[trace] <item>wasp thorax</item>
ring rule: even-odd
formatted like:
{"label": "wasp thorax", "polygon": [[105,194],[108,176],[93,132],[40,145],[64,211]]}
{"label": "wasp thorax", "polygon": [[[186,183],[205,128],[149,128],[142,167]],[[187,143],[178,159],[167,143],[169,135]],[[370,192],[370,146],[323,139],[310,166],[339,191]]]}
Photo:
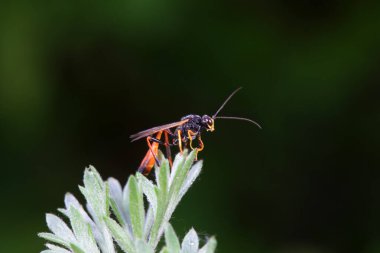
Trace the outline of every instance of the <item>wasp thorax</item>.
{"label": "wasp thorax", "polygon": [[203,127],[205,127],[207,131],[214,131],[214,119],[211,117],[207,115],[203,115],[202,118],[202,123]]}

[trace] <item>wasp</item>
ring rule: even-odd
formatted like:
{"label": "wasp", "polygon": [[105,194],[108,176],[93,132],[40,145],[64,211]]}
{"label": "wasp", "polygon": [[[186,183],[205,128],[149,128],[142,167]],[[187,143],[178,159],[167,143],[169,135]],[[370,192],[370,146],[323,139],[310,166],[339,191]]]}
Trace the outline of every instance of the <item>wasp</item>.
{"label": "wasp", "polygon": [[[190,114],[181,118],[180,121],[175,122],[151,128],[137,133],[130,136],[132,142],[146,137],[147,144],[149,148],[138,169],[139,172],[148,175],[153,167],[155,163],[159,164],[157,157],[159,145],[165,146],[168,159],[171,167],[172,165],[172,161],[170,147],[173,146],[177,146],[182,154],[184,146],[185,147],[189,146],[192,150],[196,148],[197,150],[197,154],[204,149],[204,144],[201,138],[202,131],[211,132],[215,131],[214,124],[215,119],[230,119],[247,121],[254,124],[261,129],[261,126],[256,122],[247,118],[223,116],[218,116],[219,113],[228,102],[241,88],[241,87],[231,93],[215,113],[211,116],[205,114],[202,116],[194,114]],[[193,147],[193,141],[197,139],[198,147]],[[162,140],[162,135],[164,135],[164,140]]]}

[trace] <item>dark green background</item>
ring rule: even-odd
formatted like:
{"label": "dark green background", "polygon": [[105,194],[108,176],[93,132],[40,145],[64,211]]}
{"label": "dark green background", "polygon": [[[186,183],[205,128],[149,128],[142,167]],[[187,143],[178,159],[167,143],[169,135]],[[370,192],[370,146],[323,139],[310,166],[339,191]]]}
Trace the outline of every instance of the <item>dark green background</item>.
{"label": "dark green background", "polygon": [[181,237],[192,225],[205,238],[216,234],[218,241],[218,253],[237,252],[380,252],[380,168],[379,163],[380,83],[380,4],[368,1],[284,0],[258,1],[232,1],[116,0],[109,1],[2,1],[0,12],[0,147],[1,168],[0,252],[37,252],[43,249],[43,241],[36,236],[37,232],[47,231],[43,214],[62,206],[64,193],[70,191],[77,195],[84,167],[93,164],[104,177],[114,176],[123,182],[133,173],[147,149],[145,141],[130,143],[129,135],[146,128],[174,121],[189,113],[212,114],[231,91],[240,86],[244,87],[221,114],[251,117],[263,125],[262,131],[244,122],[234,121],[216,121],[216,132],[204,134],[205,150],[199,155],[204,161],[204,170],[175,213],[173,223]]}

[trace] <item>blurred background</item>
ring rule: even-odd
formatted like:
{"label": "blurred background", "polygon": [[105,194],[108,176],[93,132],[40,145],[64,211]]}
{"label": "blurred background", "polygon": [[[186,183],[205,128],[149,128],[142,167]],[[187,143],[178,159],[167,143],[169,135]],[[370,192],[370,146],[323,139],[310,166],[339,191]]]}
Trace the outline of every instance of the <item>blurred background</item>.
{"label": "blurred background", "polygon": [[250,117],[263,125],[263,131],[245,122],[221,120],[216,122],[216,132],[204,134],[205,150],[199,155],[204,161],[203,172],[176,211],[172,223],[181,236],[192,226],[205,238],[215,234],[218,240],[218,253],[237,252],[279,253],[286,252],[380,252],[380,159],[379,155],[380,91],[380,3],[367,1],[283,0],[259,1],[176,1],[172,0],[58,1],[21,1],[2,1],[0,12],[0,151],[1,167],[0,252],[38,252],[44,248],[44,241],[37,237],[37,232],[46,231],[45,214],[63,206],[64,193],[69,191],[78,196],[84,168],[90,164],[94,165],[105,178],[112,176],[124,183],[137,167],[147,150],[145,141],[130,143],[129,135],[144,129],[178,120],[187,113],[213,114],[227,96],[240,85],[244,87],[227,105],[221,115]]}

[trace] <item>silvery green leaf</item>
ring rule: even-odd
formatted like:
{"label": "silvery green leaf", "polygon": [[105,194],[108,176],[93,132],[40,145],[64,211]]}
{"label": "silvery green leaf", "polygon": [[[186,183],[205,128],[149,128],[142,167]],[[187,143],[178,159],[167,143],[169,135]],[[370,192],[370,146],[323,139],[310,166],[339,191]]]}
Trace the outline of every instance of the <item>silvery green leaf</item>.
{"label": "silvery green leaf", "polygon": [[175,175],[178,169],[182,167],[185,161],[185,160],[187,154],[187,150],[186,150],[182,153],[184,154],[179,153],[176,155],[172,166],[170,178],[169,183],[171,186],[174,179]]}
{"label": "silvery green leaf", "polygon": [[109,186],[107,182],[105,182],[105,198],[106,202],[105,200],[106,204],[105,209],[107,217],[109,214],[110,216],[110,191]]}
{"label": "silvery green leaf", "polygon": [[[48,249],[50,250],[44,250],[39,253],[65,253],[65,252],[57,250],[52,250]],[[71,253],[70,251],[66,251],[66,252]]]}
{"label": "silvery green leaf", "polygon": [[100,233],[102,236],[99,241],[97,240],[98,243],[101,250],[101,252],[111,253],[115,253],[116,252],[115,250],[113,241],[112,236],[110,231],[106,225],[104,219],[103,219],[101,223],[99,225],[98,224]]}
{"label": "silvery green leaf", "polygon": [[[159,203],[160,212],[160,216],[162,214],[164,218],[166,213],[165,209],[167,208],[168,196],[169,184],[168,186],[169,170],[169,165],[168,160],[164,160],[161,165],[161,166],[158,170],[157,177],[158,175],[157,181],[158,187],[155,188],[156,195]],[[163,231],[163,226],[162,229]]]}
{"label": "silvery green leaf", "polygon": [[124,212],[122,203],[123,201],[123,195],[122,188],[120,184],[117,180],[113,178],[108,178],[108,183],[110,191],[110,203],[111,207],[113,210],[119,221],[122,225],[126,225],[127,224],[127,220],[126,213]]}
{"label": "silvery green leaf", "polygon": [[104,231],[104,225],[103,225],[101,220],[96,215],[91,208],[91,206],[87,205],[86,207],[91,216],[95,218],[95,222],[91,220],[91,219],[84,210],[84,208],[78,209],[83,211],[89,219],[88,223],[90,224],[92,229],[93,235],[95,239],[99,244],[102,250],[104,251],[108,248],[111,249],[110,246],[112,243],[112,239],[107,238],[110,237],[107,232],[108,231]]}
{"label": "silvery green leaf", "polygon": [[66,193],[65,196],[64,200],[66,209],[66,216],[70,216],[69,215],[68,209],[69,210],[71,206],[75,207],[86,221],[87,222],[91,224],[91,226],[95,226],[94,222],[91,219],[86,212],[83,207],[75,197],[70,193]]}
{"label": "silvery green leaf", "polygon": [[104,222],[103,217],[109,215],[109,211],[108,188],[107,184],[103,182],[99,174],[94,167],[90,166],[89,168],[86,168],[83,179],[85,187],[79,187],[81,192],[85,196],[87,203],[86,207],[88,211],[91,215],[96,225],[93,230],[94,236],[102,252],[114,253],[115,251],[111,234],[105,226]]}
{"label": "silvery green leaf", "polygon": [[73,243],[72,244],[71,242],[70,247],[74,253],[86,253],[83,249],[79,248],[81,247]]}
{"label": "silvery green leaf", "polygon": [[196,153],[194,149],[187,157],[186,156],[184,162],[178,165],[178,168],[174,169],[172,173],[174,173],[174,177],[170,187],[169,196],[170,200],[172,200],[172,198],[177,198],[180,190],[187,175],[187,174],[195,159]]}
{"label": "silvery green leaf", "polygon": [[124,218],[123,217],[121,209],[120,210],[115,200],[114,199],[110,199],[110,205],[112,210],[116,217],[118,222],[123,226],[125,226],[127,224]]}
{"label": "silvery green leaf", "polygon": [[[97,215],[90,204],[88,203],[86,203],[86,209],[90,215],[94,220],[95,223],[99,223],[99,216],[97,216]],[[86,199],[87,201],[87,198]]]}
{"label": "silvery green leaf", "polygon": [[168,223],[165,230],[165,239],[166,245],[168,252],[173,253],[180,252],[180,244],[177,236],[172,226]]}
{"label": "silvery green leaf", "polygon": [[[54,234],[48,233],[40,233],[39,236],[64,247],[48,244],[44,253],[115,253],[114,239],[123,251],[127,253],[152,253],[159,242],[165,227],[165,238],[167,245],[162,248],[161,253],[180,253],[180,243],[173,229],[168,222],[178,203],[200,173],[202,163],[198,162],[192,167],[195,156],[195,150],[189,154],[185,153],[177,155],[171,172],[170,172],[168,160],[163,157],[162,153],[159,153],[161,168],[156,167],[156,184],[139,174],[130,177],[123,190],[116,179],[110,178],[106,183],[102,180],[99,173],[91,166],[85,170],[83,181],[85,186],[79,188],[86,199],[86,211],[75,197],[71,194],[65,194],[65,209],[58,210],[69,217],[74,234],[63,220],[54,215],[47,215],[48,226]],[[217,242],[213,238],[198,252],[198,237],[193,229],[186,236],[182,244],[182,253],[213,253]],[[119,223],[110,218],[110,205]],[[148,201],[147,211],[145,213],[143,195],[145,195]]]}
{"label": "silvery green leaf", "polygon": [[155,187],[155,192],[158,200],[157,205],[157,211],[155,217],[155,219],[152,226],[149,239],[149,242],[154,249],[157,245],[160,239],[163,229],[165,222],[164,218],[167,210],[167,202],[166,200],[162,198],[162,195],[158,187]]}
{"label": "silvery green leaf", "polygon": [[158,187],[162,193],[166,195],[168,191],[169,177],[169,164],[168,160],[164,159],[162,162],[162,163],[160,168],[156,170],[156,174],[157,182]]}
{"label": "silvery green leaf", "polygon": [[142,240],[137,240],[136,246],[137,250],[138,253],[154,253],[154,251],[150,245],[144,241]]}
{"label": "silvery green leaf", "polygon": [[179,202],[187,191],[191,186],[195,180],[199,175],[201,171],[203,165],[203,161],[198,161],[192,166],[184,182],[182,188],[181,186],[180,192],[178,197],[177,202]]}
{"label": "silvery green leaf", "polygon": [[171,253],[168,249],[168,248],[164,246],[161,250],[160,253]]}
{"label": "silvery green leaf", "polygon": [[108,211],[107,200],[107,190],[105,184],[101,179],[99,173],[91,166],[85,170],[83,178],[84,187],[78,187],[87,200],[87,204],[90,208],[93,213],[93,218],[98,219],[103,216],[107,215]]}
{"label": "silvery green leaf", "polygon": [[157,197],[155,191],[156,186],[153,183],[140,173],[136,173],[136,176],[139,182],[141,182],[143,192],[145,195],[150,205],[153,209],[153,212],[155,216],[157,212]]}
{"label": "silvery green leaf", "polygon": [[49,250],[44,250],[40,252],[43,253],[72,253],[72,251],[62,250],[55,249],[51,250],[53,249],[47,249]]}
{"label": "silvery green leaf", "polygon": [[166,220],[169,220],[175,209],[179,201],[180,191],[183,185],[189,170],[193,163],[195,159],[196,155],[196,150],[193,150],[186,158],[184,163],[179,167],[176,169],[174,178],[171,186],[169,192],[169,203],[168,210],[166,214]]}
{"label": "silvery green leaf", "polygon": [[72,252],[64,248],[51,244],[47,243],[46,246],[49,249],[53,252],[58,253],[70,253]]}
{"label": "silvery green leaf", "polygon": [[[157,245],[163,232],[164,228],[166,224],[169,220],[175,208],[178,203],[179,192],[182,186],[188,172],[194,160],[196,155],[195,151],[192,151],[187,157],[187,150],[185,150],[182,155],[177,155],[172,170],[172,174],[175,174],[171,183],[169,190],[168,197],[164,198],[161,190],[156,188],[156,193],[158,201],[157,214],[156,212],[155,221],[152,228],[149,243],[155,248]],[[176,159],[183,160],[183,162],[177,162]]]}
{"label": "silvery green leaf", "polygon": [[99,174],[94,167],[90,166],[89,168],[86,168],[83,180],[85,188],[83,191],[81,187],[82,192],[85,196],[89,206],[90,206],[96,217],[102,217],[108,214],[107,205],[107,190],[105,184],[101,179]]}
{"label": "silvery green leaf", "polygon": [[122,195],[122,203],[121,203],[123,211],[125,213],[127,224],[128,222],[128,227],[131,228],[131,223],[130,219],[129,206],[130,201],[129,198],[129,181],[130,183],[129,179],[124,187]]}
{"label": "silvery green leaf", "polygon": [[38,233],[38,236],[47,240],[51,242],[59,244],[68,248],[70,246],[70,242],[66,241],[63,239],[59,237],[54,234],[50,233],[45,233],[45,232],[43,233]]}
{"label": "silvery green leaf", "polygon": [[145,239],[149,239],[150,232],[154,221],[153,207],[149,206],[146,216],[145,220],[144,229],[144,234],[143,238]]}
{"label": "silvery green leaf", "polygon": [[57,210],[61,213],[67,217],[68,217],[68,210],[67,210],[64,208],[58,208]]}
{"label": "silvery green leaf", "polygon": [[52,232],[59,237],[68,242],[75,242],[75,237],[71,230],[70,229],[63,220],[56,216],[52,214],[48,214],[47,213],[46,218],[47,225]]}
{"label": "silvery green leaf", "polygon": [[141,188],[138,182],[134,176],[129,177],[129,189],[130,197],[129,195],[130,205],[129,204],[130,210],[129,210],[131,217],[130,216],[131,221],[132,229],[134,237],[137,238],[141,239],[143,238],[143,234],[145,219],[144,205],[143,198],[143,194],[140,188]]}
{"label": "silvery green leaf", "polygon": [[199,253],[214,253],[215,249],[216,249],[217,243],[215,237],[211,237],[208,241],[199,251]]}
{"label": "silvery green leaf", "polygon": [[114,178],[111,177],[107,179],[110,189],[110,196],[114,199],[119,203],[123,202],[122,201],[122,188],[119,182],[119,181]]}
{"label": "silvery green leaf", "polygon": [[159,164],[155,163],[154,165],[155,175],[159,169],[161,165],[162,161],[166,159],[165,156],[159,148],[157,155],[157,158],[159,162]]}
{"label": "silvery green leaf", "polygon": [[197,234],[193,228],[186,234],[186,235],[184,239],[183,238],[181,253],[198,253],[199,241]]}
{"label": "silvery green leaf", "polygon": [[71,207],[69,206],[73,206],[77,208],[81,207],[81,205],[77,199],[70,193],[68,193],[70,192],[66,193],[64,199],[65,207],[67,210]]}
{"label": "silvery green leaf", "polygon": [[71,206],[69,210],[70,216],[71,225],[73,229],[75,235],[77,239],[78,243],[84,250],[84,251],[94,253],[100,252],[97,246],[91,230],[90,224],[87,223],[81,213],[73,206]]}
{"label": "silvery green leaf", "polygon": [[126,232],[117,222],[112,219],[108,217],[105,217],[105,221],[112,234],[113,237],[123,251],[129,253],[133,253],[135,252],[134,243],[130,237],[129,233]]}

